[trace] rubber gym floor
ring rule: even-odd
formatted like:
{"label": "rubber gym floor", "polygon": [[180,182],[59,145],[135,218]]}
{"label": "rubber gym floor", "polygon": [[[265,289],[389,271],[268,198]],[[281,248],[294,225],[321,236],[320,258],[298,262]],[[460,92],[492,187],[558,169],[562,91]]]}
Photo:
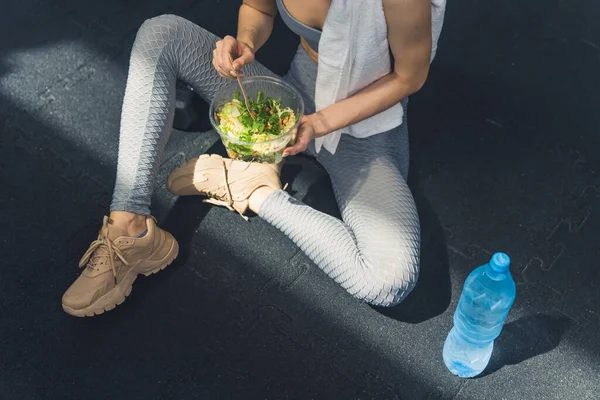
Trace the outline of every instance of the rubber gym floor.
{"label": "rubber gym floor", "polygon": [[[225,152],[216,134],[208,129],[205,104],[195,110],[203,117],[192,129],[173,132],[162,167],[153,210],[161,225],[177,236],[183,251],[177,262],[159,275],[137,280],[130,298],[114,310],[94,318],[78,319],[63,313],[59,299],[78,274],[77,261],[94,237],[108,208],[114,183],[121,107],[131,46],[137,29],[146,18],[166,13],[181,15],[221,36],[235,33],[239,1],[195,0],[95,1],[53,0],[5,0],[0,7],[0,315],[0,399],[280,399],[594,399],[600,389],[600,247],[598,243],[600,224],[600,132],[600,24],[600,9],[594,1],[449,1],[439,50],[425,87],[410,100],[411,167],[409,182],[419,210],[422,229],[421,277],[415,290],[398,308],[380,309],[355,300],[317,268],[286,236],[255,216],[248,222],[226,209],[208,206],[193,198],[177,199],[166,192],[164,182],[168,172],[185,160],[205,152]],[[442,348],[466,275],[496,251],[506,251],[513,259],[511,270],[517,285],[517,298],[486,371],[476,379],[462,380],[448,373],[442,361]],[[316,162],[297,156],[285,164],[283,176],[292,194],[324,212],[339,215],[327,176]],[[285,73],[299,41],[278,19],[273,37],[256,57],[277,73]]]}

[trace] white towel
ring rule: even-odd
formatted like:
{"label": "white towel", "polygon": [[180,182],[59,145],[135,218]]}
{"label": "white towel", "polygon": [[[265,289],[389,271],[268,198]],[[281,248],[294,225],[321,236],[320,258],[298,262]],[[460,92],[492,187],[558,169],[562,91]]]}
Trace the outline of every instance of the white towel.
{"label": "white towel", "polygon": [[[316,82],[315,103],[317,111],[329,106],[348,97],[386,75],[392,70],[386,23],[383,9],[382,0],[332,0],[319,42],[318,61],[318,70]],[[393,129],[401,124],[404,112],[401,104],[397,103],[389,109],[348,127],[331,133],[315,140],[316,152],[320,151],[322,146],[334,155],[342,133],[362,138]],[[434,57],[443,21],[446,0],[432,0],[432,29],[433,43],[431,61]]]}

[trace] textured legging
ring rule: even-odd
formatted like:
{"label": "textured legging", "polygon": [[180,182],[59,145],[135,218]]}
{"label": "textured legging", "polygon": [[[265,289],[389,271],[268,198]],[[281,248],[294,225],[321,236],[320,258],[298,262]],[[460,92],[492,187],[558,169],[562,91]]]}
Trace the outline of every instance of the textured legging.
{"label": "textured legging", "polygon": [[[259,216],[289,236],[315,264],[351,294],[372,304],[386,306],[396,305],[413,289],[418,277],[420,236],[418,216],[412,195],[405,181],[408,168],[408,133],[405,120],[397,129],[362,139],[343,135],[334,156],[323,149],[316,157],[329,174],[343,220],[320,212],[293,198],[281,190],[270,195],[261,206]],[[116,184],[111,211],[125,211],[147,215],[159,165],[170,131],[174,113],[176,79],[181,80],[192,86],[201,97],[209,101],[225,81],[212,68],[212,52],[218,37],[181,17],[164,15],[146,21],[139,30],[132,51],[122,116]],[[299,90],[305,99],[307,112],[314,111],[314,90],[317,67],[300,48],[285,79]],[[247,75],[275,75],[256,61],[243,69]]]}

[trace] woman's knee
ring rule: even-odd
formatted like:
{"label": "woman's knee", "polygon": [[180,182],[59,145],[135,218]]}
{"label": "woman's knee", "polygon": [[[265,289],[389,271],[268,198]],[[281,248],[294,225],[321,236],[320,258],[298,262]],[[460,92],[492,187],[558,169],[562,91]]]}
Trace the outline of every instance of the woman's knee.
{"label": "woman's knee", "polygon": [[147,19],[140,27],[137,33],[136,42],[142,41],[146,43],[149,42],[158,47],[162,47],[167,43],[179,36],[180,27],[191,22],[182,17],[170,14],[164,14]]}
{"label": "woman's knee", "polygon": [[367,303],[378,306],[385,307],[393,307],[401,303],[412,291],[416,285],[419,274],[419,267],[418,260],[410,260],[412,261],[398,262],[383,268],[376,268],[373,275],[369,280],[371,284],[365,287],[361,296]]}
{"label": "woman's knee", "polygon": [[170,14],[163,14],[148,19],[141,25],[140,30],[146,30],[150,29],[155,31],[161,29],[172,29],[177,27],[178,25],[187,21],[185,18],[176,15]]}

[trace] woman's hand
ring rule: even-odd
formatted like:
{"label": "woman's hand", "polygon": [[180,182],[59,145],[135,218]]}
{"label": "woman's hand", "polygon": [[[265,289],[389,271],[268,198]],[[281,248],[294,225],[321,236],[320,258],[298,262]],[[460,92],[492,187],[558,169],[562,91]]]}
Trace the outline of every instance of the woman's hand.
{"label": "woman's hand", "polygon": [[307,149],[311,141],[316,138],[316,133],[314,117],[315,114],[310,114],[312,115],[302,117],[300,125],[299,125],[295,144],[285,149],[283,153],[283,157],[295,155],[304,151]]}
{"label": "woman's hand", "polygon": [[[243,67],[250,64],[254,61],[255,57],[253,48],[231,36],[227,36],[216,43],[216,47],[213,51],[213,66],[220,76],[227,79],[236,79]],[[231,59],[233,59],[233,64],[232,66]]]}

